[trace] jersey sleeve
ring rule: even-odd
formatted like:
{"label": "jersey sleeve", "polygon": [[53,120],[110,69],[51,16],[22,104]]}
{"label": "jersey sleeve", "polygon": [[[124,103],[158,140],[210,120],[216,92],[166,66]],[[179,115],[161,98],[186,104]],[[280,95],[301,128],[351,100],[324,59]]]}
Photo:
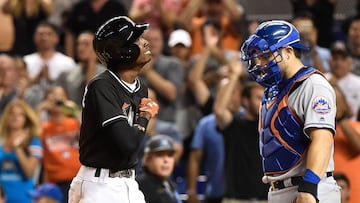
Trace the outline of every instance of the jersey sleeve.
{"label": "jersey sleeve", "polygon": [[300,117],[300,119],[303,119],[304,125],[304,132],[307,136],[307,129],[312,128],[326,128],[332,131],[333,134],[335,134],[335,126],[336,104],[336,100],[335,93],[333,89],[326,79],[322,75],[318,74],[314,74],[306,80],[303,83],[289,98],[289,103],[293,103],[293,107],[295,111]]}

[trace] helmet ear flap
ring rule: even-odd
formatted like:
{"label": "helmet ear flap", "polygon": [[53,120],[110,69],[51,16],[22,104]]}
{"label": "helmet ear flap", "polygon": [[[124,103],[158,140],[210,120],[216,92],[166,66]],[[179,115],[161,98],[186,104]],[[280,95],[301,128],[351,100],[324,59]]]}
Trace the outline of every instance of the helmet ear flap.
{"label": "helmet ear flap", "polygon": [[118,56],[114,57],[115,58],[116,58],[123,63],[128,64],[130,64],[136,61],[140,54],[140,49],[138,46],[138,45],[132,43],[132,44],[129,45],[121,48],[119,49]]}

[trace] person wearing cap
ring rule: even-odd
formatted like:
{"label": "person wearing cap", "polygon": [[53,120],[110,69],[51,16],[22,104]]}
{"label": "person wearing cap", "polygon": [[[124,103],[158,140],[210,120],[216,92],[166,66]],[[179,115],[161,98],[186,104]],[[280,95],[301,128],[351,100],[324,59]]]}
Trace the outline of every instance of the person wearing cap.
{"label": "person wearing cap", "polygon": [[33,203],[63,203],[64,199],[63,195],[60,189],[57,185],[50,183],[43,183],[43,184],[39,186],[36,190],[29,191],[28,195],[34,199]]}
{"label": "person wearing cap", "polygon": [[170,33],[169,39],[168,41],[168,45],[170,48],[171,55],[175,57],[179,60],[182,65],[184,69],[188,69],[189,65],[190,53],[191,52],[192,40],[190,34],[185,30],[181,29],[177,29]]}
{"label": "person wearing cap", "polygon": [[174,168],[175,160],[174,156],[175,152],[174,141],[169,136],[165,135],[153,135],[146,141],[144,152],[145,154],[143,159],[144,163],[144,169],[142,173],[136,178],[139,184],[140,190],[144,193],[146,202],[149,203],[182,203],[177,192],[174,182],[170,178]]}
{"label": "person wearing cap", "polygon": [[360,110],[360,77],[352,72],[353,58],[350,54],[350,52],[345,43],[341,41],[335,41],[330,48],[331,52],[331,57],[329,61],[330,67],[330,72],[325,75],[331,82],[336,84],[341,90],[343,92],[353,114],[351,118],[354,120],[360,119],[358,115]]}
{"label": "person wearing cap", "polygon": [[262,162],[263,176],[262,181],[271,185],[268,194],[268,203],[340,203],[340,189],[332,175],[335,168],[334,159],[334,145],[336,105],[335,91],[328,81],[320,71],[313,67],[305,66],[301,60],[301,51],[308,51],[307,47],[300,42],[300,34],[293,24],[283,20],[269,20],[260,24],[256,30],[243,44],[241,48],[241,59],[248,62],[248,71],[251,78],[265,87],[264,93],[259,110],[259,145]]}
{"label": "person wearing cap", "polygon": [[145,203],[144,196],[135,180],[135,168],[138,162],[138,153],[144,141],[149,120],[155,116],[159,108],[157,103],[148,98],[148,88],[138,77],[144,66],[152,60],[149,42],[142,37],[143,32],[148,28],[149,24],[136,24],[129,18],[125,16],[119,16],[111,19],[100,26],[94,37],[93,46],[99,60],[105,65],[107,69],[90,80],[86,87],[82,102],[82,119],[79,142],[79,149],[81,166],[76,176],[72,181],[69,192],[69,203],[76,203],[82,202],[91,203],[105,202],[118,203]]}

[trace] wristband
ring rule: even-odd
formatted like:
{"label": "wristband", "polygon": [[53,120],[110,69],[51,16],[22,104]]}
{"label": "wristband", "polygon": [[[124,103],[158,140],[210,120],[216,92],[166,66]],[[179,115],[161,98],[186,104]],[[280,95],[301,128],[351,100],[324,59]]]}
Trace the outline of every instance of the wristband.
{"label": "wristband", "polygon": [[312,194],[316,200],[316,202],[320,202],[319,201],[317,198],[317,186],[320,181],[321,180],[319,176],[315,174],[312,170],[308,169],[305,172],[303,179],[300,183],[299,185],[298,192],[303,192]]}
{"label": "wristband", "polygon": [[318,184],[320,181],[321,180],[320,177],[311,170],[310,169],[306,169],[303,179],[303,180],[314,184]]}
{"label": "wristband", "polygon": [[313,195],[317,203],[319,202],[319,201],[317,197],[317,184],[311,183],[304,180],[302,180],[299,185],[298,190],[298,192],[311,193],[309,194]]}

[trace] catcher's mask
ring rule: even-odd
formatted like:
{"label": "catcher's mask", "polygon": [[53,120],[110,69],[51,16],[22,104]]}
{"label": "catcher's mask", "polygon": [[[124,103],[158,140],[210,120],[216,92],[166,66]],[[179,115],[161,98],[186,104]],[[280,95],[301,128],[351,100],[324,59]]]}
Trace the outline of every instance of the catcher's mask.
{"label": "catcher's mask", "polygon": [[[285,21],[279,20],[272,20],[260,24],[254,33],[244,43],[241,48],[241,59],[248,62],[248,71],[251,77],[260,84],[265,87],[271,87],[280,83],[282,78],[278,63],[282,61],[282,57],[280,49],[289,46],[299,49],[308,50],[308,48],[300,43],[300,37],[299,33],[293,25]],[[259,63],[265,61],[265,63]]]}

